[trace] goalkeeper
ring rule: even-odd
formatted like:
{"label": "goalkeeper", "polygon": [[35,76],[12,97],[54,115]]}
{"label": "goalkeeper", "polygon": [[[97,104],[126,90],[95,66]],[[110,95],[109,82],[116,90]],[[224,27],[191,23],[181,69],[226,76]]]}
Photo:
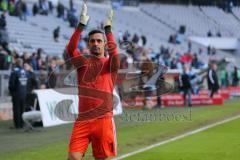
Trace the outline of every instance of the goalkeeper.
{"label": "goalkeeper", "polygon": [[89,20],[86,3],[83,3],[80,19],[78,26],[73,34],[67,47],[67,51],[71,62],[77,70],[79,106],[78,105],[79,111],[78,117],[74,124],[72,134],[70,138],[68,160],[82,160],[89,144],[92,143],[92,150],[94,158],[98,160],[103,160],[109,157],[116,156],[116,137],[115,126],[113,118],[113,104],[112,102],[114,85],[116,80],[117,72],[119,66],[119,62],[116,44],[114,37],[111,31],[113,13],[112,9],[104,25],[104,32],[100,30],[93,30],[88,33],[88,47],[90,51],[90,55],[86,56],[81,53],[77,48],[80,37]]}

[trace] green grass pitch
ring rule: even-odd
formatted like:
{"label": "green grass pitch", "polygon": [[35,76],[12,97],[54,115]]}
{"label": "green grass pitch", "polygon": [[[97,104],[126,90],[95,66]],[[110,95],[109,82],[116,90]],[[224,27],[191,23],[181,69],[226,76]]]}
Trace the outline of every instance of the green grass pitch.
{"label": "green grass pitch", "polygon": [[[240,114],[240,99],[235,99],[225,103],[223,106],[199,107],[193,107],[191,112],[189,108],[166,108],[158,110],[125,110],[125,114],[122,116],[115,117],[117,129],[118,149],[118,156],[122,155],[170,138],[177,135],[196,129],[232,116]],[[0,160],[66,160],[69,138],[72,128],[72,124],[63,125],[49,128],[40,128],[41,132],[37,132],[27,133],[22,130],[13,130],[9,129],[12,123],[10,120],[6,122],[0,122]],[[144,159],[160,159],[160,157],[171,159],[184,160],[193,157],[205,160],[208,156],[212,158],[215,154],[217,160],[224,157],[228,159],[239,157],[239,154],[235,153],[235,149],[238,149],[236,136],[233,132],[239,132],[239,129],[235,131],[240,121],[234,121],[230,126],[220,127],[220,126],[208,131],[198,135],[186,138],[186,141],[180,140],[170,144],[170,143],[155,149],[152,152],[136,155],[138,160]],[[156,119],[144,119],[144,115],[153,115],[155,114]],[[160,117],[163,115],[174,115],[173,118]],[[89,150],[87,159],[91,159],[91,151]],[[133,116],[133,115],[143,115],[140,119]],[[128,115],[132,115],[132,119],[130,119]],[[216,137],[218,140],[214,140],[214,134]],[[231,152],[234,156],[229,156]],[[176,115],[182,115],[180,118]],[[213,138],[207,138],[208,136]]]}
{"label": "green grass pitch", "polygon": [[152,149],[132,156],[124,159],[129,160],[154,160],[158,159],[165,160],[217,160],[215,159],[222,160],[240,160],[240,139],[239,135],[240,131],[240,119],[238,119],[233,121],[226,123],[220,125],[198,133],[170,143]]}

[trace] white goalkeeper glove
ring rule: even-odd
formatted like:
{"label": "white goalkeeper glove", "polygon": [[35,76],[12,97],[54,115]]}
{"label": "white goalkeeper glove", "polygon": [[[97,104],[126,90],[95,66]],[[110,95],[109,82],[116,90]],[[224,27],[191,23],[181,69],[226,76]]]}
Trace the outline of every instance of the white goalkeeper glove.
{"label": "white goalkeeper glove", "polygon": [[86,26],[88,22],[90,17],[89,16],[87,12],[87,7],[86,3],[83,3],[80,17],[80,23]]}
{"label": "white goalkeeper glove", "polygon": [[106,20],[105,19],[104,27],[110,26],[111,28],[112,26],[112,21],[114,13],[115,12],[111,9]]}

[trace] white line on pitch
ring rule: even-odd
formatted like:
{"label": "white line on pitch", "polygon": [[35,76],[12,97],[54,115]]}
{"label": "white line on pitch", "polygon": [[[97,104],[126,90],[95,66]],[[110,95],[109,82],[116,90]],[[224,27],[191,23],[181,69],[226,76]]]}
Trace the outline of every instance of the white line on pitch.
{"label": "white line on pitch", "polygon": [[200,128],[183,134],[172,138],[158,143],[154,144],[138,150],[128,153],[116,158],[112,159],[113,160],[120,160],[131,156],[145,151],[156,147],[159,146],[163,145],[170,142],[178,140],[191,135],[198,133],[203,131],[221,124],[226,123],[233,120],[240,118],[240,115],[237,115],[237,116],[226,119],[225,120],[214,123]]}

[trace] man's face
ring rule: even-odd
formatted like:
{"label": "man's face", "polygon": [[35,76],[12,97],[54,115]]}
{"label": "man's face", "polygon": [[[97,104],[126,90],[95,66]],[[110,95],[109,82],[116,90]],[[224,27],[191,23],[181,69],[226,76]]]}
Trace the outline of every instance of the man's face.
{"label": "man's face", "polygon": [[214,64],[214,70],[217,70],[217,66],[218,65]]}
{"label": "man's face", "polygon": [[24,69],[27,71],[31,71],[31,66],[29,64],[25,63],[24,64]]}
{"label": "man's face", "polygon": [[100,33],[96,33],[92,35],[89,38],[88,44],[88,48],[90,49],[91,54],[92,54],[98,57],[104,57],[104,52],[105,44],[104,35]]}

